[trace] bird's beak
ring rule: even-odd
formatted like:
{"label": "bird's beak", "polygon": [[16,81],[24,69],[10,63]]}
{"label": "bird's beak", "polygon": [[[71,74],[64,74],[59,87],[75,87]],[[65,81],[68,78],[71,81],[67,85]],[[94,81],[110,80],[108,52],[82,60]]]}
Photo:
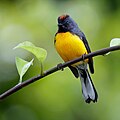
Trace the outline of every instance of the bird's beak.
{"label": "bird's beak", "polygon": [[62,23],[58,23],[58,26],[63,26],[63,24]]}

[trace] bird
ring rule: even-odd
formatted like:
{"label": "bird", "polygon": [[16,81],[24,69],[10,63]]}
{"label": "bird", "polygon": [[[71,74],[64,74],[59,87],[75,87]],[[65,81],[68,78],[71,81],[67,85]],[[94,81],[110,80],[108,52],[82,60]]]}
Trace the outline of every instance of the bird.
{"label": "bird", "polygon": [[79,57],[83,57],[83,61],[78,62],[74,64],[68,66],[76,78],[80,78],[82,90],[82,94],[84,99],[86,103],[91,103],[91,100],[93,103],[97,102],[98,98],[98,94],[93,83],[90,75],[88,70],[88,66],[91,73],[92,74],[94,73],[93,58],[91,57],[87,59],[84,59],[84,55],[92,52],[90,48],[87,40],[85,34],[81,31],[76,22],[72,19],[70,15],[66,14],[62,14],[64,15],[59,16],[57,22],[58,20],[58,29],[55,35],[54,40],[54,45],[56,50],[60,56],[64,61],[65,62],[72,60]]}

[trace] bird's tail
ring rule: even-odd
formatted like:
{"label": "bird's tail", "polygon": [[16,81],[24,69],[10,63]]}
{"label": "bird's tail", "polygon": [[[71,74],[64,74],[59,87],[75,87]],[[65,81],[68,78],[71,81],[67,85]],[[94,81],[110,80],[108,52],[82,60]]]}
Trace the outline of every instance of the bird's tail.
{"label": "bird's tail", "polygon": [[87,65],[79,65],[81,66],[77,66],[77,67],[81,81],[82,89],[83,96],[86,102],[89,103],[92,101],[95,102],[97,102],[98,95],[93,83],[87,68]]}

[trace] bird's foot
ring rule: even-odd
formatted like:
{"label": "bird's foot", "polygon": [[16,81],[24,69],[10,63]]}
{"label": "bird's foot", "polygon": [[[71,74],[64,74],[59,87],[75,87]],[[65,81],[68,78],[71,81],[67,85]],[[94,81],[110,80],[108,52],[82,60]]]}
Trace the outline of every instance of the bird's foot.
{"label": "bird's foot", "polygon": [[83,57],[87,54],[86,53],[81,56],[82,57],[82,61],[85,62],[85,58]]}
{"label": "bird's foot", "polygon": [[63,72],[64,68],[62,67],[62,63],[59,63],[57,66],[57,67],[60,71],[60,68]]}

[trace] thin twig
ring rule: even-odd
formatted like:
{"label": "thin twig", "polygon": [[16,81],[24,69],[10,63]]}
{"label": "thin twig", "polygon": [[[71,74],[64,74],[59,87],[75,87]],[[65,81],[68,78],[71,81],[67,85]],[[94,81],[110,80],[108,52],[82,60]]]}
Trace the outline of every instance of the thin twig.
{"label": "thin twig", "polygon": [[[48,75],[53,73],[70,65],[83,60],[83,59],[82,57],[78,57],[80,58],[77,58],[73,60],[66,62],[60,65],[60,67],[58,67],[56,66],[48,70],[44,71],[42,75],[39,75],[31,78],[23,82],[22,83],[15,86],[6,91],[0,95],[0,100],[1,100],[7,97],[21,89],[26,86],[38,80],[39,80],[44,77],[48,76]],[[105,49],[98,50],[94,52],[84,55],[84,60],[85,59],[92,57],[99,56],[99,55],[103,55],[111,51],[120,50],[120,46],[112,46],[114,47],[103,48]]]}

